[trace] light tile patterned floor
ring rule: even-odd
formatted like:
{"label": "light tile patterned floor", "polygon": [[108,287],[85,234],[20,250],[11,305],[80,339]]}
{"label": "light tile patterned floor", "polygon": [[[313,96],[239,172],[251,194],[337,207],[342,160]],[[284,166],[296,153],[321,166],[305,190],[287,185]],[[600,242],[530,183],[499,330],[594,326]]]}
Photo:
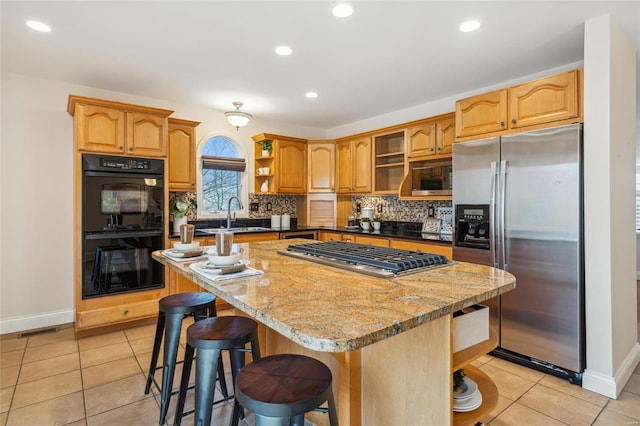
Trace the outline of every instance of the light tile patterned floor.
{"label": "light tile patterned floor", "polygon": [[[76,340],[70,325],[54,333],[18,339],[10,335],[2,336],[0,343],[0,425],[157,425],[159,413],[158,395],[154,392],[144,395],[145,376],[150,360],[155,325],[149,325]],[[640,425],[640,365],[635,371],[619,398],[613,400],[585,390],[566,381],[487,355],[475,361],[475,365],[487,373],[497,385],[500,397],[497,408],[483,419],[484,423],[492,426],[533,425]],[[217,424],[228,424],[232,406],[225,402],[213,409]],[[168,424],[172,425],[175,402],[174,396],[167,418]],[[253,424],[253,416],[248,416],[245,423]],[[191,418],[186,418],[183,424],[191,424]],[[187,410],[193,403],[192,398],[187,403]],[[179,366],[176,377],[180,377]]]}

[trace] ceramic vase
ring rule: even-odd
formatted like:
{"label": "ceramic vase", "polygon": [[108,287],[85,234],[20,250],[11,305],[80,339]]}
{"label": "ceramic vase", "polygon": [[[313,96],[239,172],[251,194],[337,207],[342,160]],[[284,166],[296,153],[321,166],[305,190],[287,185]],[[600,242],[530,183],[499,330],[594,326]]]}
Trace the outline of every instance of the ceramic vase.
{"label": "ceramic vase", "polygon": [[188,223],[188,219],[186,215],[184,217],[178,218],[174,216],[173,223],[173,233],[179,235],[180,233],[180,226]]}

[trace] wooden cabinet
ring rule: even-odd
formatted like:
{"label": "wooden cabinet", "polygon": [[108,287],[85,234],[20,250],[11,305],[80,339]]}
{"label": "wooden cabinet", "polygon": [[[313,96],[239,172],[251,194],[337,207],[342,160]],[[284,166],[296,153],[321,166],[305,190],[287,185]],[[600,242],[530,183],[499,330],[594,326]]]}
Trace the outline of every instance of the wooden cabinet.
{"label": "wooden cabinet", "polygon": [[373,136],[374,163],[373,186],[373,192],[379,194],[397,194],[401,182],[405,174],[404,165],[405,167],[405,131],[397,131],[395,132]]}
{"label": "wooden cabinet", "polygon": [[103,100],[69,95],[68,112],[74,117],[75,137],[76,149],[82,151],[131,155],[146,157],[165,157],[167,153],[167,137],[168,123],[167,118],[173,111],[158,109]]}
{"label": "wooden cabinet", "polygon": [[338,142],[336,146],[337,166],[337,193],[371,193],[371,138],[368,136],[352,140]]}
{"label": "wooden cabinet", "polygon": [[307,226],[317,227],[322,226],[336,226],[337,202],[335,193],[314,193],[308,195],[306,198],[306,206]]}
{"label": "wooden cabinet", "polygon": [[385,247],[390,247],[390,242],[389,238],[381,237],[370,236],[365,234],[355,234],[354,237],[356,243],[369,244],[374,246]]}
{"label": "wooden cabinet", "polygon": [[[263,133],[252,137],[255,142],[255,171],[254,189],[256,193],[271,194],[305,194],[307,186],[307,151],[306,140],[284,136]],[[272,142],[272,150],[269,156],[262,156],[262,143],[265,139]],[[260,169],[268,168],[268,173],[260,173]],[[262,186],[266,182],[267,191],[262,191]]]}
{"label": "wooden cabinet", "polygon": [[394,248],[412,250],[418,250],[435,254],[444,255],[450,260],[452,259],[452,245],[438,244],[428,243],[417,241],[406,240],[398,239],[390,239],[390,247]]}
{"label": "wooden cabinet", "polygon": [[503,89],[463,99],[456,102],[456,119],[455,126],[457,138],[462,138],[479,135],[496,134],[506,131],[537,126],[547,125],[551,123],[558,125],[582,120],[581,93],[581,70],[574,70],[566,72]]}
{"label": "wooden cabinet", "polygon": [[196,137],[195,128],[201,123],[192,121],[169,118],[168,121],[168,187],[170,191],[191,191],[195,190],[196,184],[196,166],[195,151],[196,147],[195,140]]}
{"label": "wooden cabinet", "polygon": [[452,156],[452,147],[455,140],[455,118],[454,114],[448,114],[435,121],[426,123],[407,129],[407,155],[408,159],[442,155],[447,156]]}
{"label": "wooden cabinet", "polygon": [[335,168],[336,147],[335,142],[317,141],[309,141],[307,146],[308,162],[308,193],[323,192],[335,192]]}

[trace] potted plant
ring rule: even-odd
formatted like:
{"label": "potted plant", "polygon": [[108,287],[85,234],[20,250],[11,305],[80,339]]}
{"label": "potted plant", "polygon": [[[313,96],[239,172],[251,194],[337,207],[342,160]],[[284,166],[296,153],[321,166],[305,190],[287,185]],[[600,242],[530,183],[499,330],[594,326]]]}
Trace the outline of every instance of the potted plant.
{"label": "potted plant", "polygon": [[364,231],[368,231],[370,226],[371,219],[367,217],[364,217],[360,219],[360,224],[362,228]]}
{"label": "potted plant", "polygon": [[270,140],[264,140],[261,142],[262,146],[262,156],[265,157],[269,157],[272,149],[272,141]]}
{"label": "potted plant", "polygon": [[173,224],[173,228],[174,234],[179,234],[180,230],[180,225],[187,224],[188,220],[186,214],[187,214],[188,204],[184,201],[179,199],[175,199],[170,200],[169,207],[170,214],[174,216]]}
{"label": "potted plant", "polygon": [[382,219],[378,217],[374,217],[371,222],[372,222],[373,229],[376,231],[378,231],[381,229],[381,225]]}

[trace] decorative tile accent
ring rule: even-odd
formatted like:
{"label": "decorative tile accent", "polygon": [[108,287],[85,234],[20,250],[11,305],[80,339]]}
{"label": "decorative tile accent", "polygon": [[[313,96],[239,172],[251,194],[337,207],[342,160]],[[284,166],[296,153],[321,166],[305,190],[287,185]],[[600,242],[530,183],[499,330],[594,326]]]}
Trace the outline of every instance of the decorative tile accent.
{"label": "decorative tile accent", "polygon": [[[194,192],[169,192],[169,205],[173,199],[178,199],[183,201],[188,204],[187,213],[187,217],[189,221],[196,220],[197,218],[197,194]],[[169,220],[173,221],[173,216],[171,215]],[[167,207],[168,210],[168,204]]]}
{"label": "decorative tile accent", "polygon": [[[421,222],[428,217],[428,206],[434,206],[434,215],[439,207],[452,207],[452,201],[411,201],[399,200],[398,196],[354,196],[352,199],[352,208],[355,213],[357,204],[359,201],[362,207],[372,207],[374,210],[374,215],[379,217],[385,221]],[[378,206],[382,205],[382,213],[378,213]]]}

